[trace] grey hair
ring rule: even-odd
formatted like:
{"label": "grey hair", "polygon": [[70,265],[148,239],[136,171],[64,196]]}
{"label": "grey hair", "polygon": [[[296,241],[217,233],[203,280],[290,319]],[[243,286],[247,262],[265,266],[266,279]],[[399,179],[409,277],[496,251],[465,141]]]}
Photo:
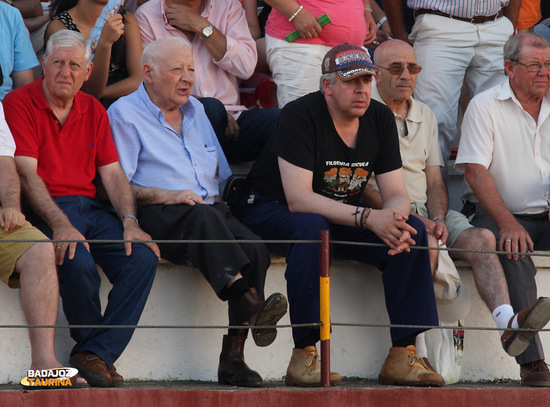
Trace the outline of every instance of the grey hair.
{"label": "grey hair", "polygon": [[531,46],[539,49],[546,48],[550,48],[550,46],[546,40],[542,37],[536,34],[530,33],[524,33],[515,35],[509,38],[507,42],[505,43],[503,52],[504,54],[504,61],[508,60],[514,62],[516,62],[520,57],[523,47],[527,46]]}
{"label": "grey hair", "polygon": [[84,52],[84,56],[87,66],[90,65],[92,52],[91,48],[87,40],[81,33],[67,29],[63,29],[51,35],[47,43],[44,57],[45,61],[52,54],[53,50],[61,48],[81,48]]}
{"label": "grey hair", "polygon": [[325,79],[331,84],[335,84],[337,80],[335,72],[330,72],[328,73],[322,74],[320,78],[320,90],[322,94],[324,94],[323,81],[323,79]]}
{"label": "grey hair", "polygon": [[150,66],[156,73],[159,67],[159,57],[163,47],[169,45],[172,49],[176,49],[178,47],[185,47],[191,51],[191,47],[186,39],[178,37],[163,37],[152,42],[146,45],[143,51],[141,61],[141,65],[143,66],[146,64]]}

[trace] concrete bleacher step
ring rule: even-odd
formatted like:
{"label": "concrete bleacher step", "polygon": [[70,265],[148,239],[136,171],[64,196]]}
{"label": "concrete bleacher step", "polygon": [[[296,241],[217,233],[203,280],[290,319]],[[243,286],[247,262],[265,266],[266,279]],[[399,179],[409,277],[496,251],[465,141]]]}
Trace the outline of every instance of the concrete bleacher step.
{"label": "concrete bleacher step", "polygon": [[[215,382],[222,339],[227,321],[227,305],[217,299],[210,286],[196,269],[164,262],[159,265],[156,278],[144,312],[139,323],[142,329],[137,329],[128,347],[116,364],[117,370],[130,382],[167,382],[189,380],[204,382]],[[331,269],[331,318],[333,325],[331,340],[331,369],[348,378],[358,378],[369,381],[375,380],[391,346],[380,271],[356,262],[334,260]],[[503,351],[497,331],[465,330],[461,380],[468,383],[490,381],[519,380],[519,368],[514,359]],[[30,361],[30,350],[25,322],[19,304],[19,291],[0,284],[0,305],[3,310],[0,344],[2,360],[0,364],[0,384],[18,383],[26,374]],[[250,339],[245,346],[246,363],[253,369],[258,371],[267,382],[280,381],[285,373],[293,348],[288,314],[281,320],[276,341],[268,348],[258,348]],[[458,262],[458,267],[471,299],[471,309],[464,319],[464,327],[494,327],[490,313],[477,294],[470,269],[466,263]],[[284,276],[285,260],[274,256],[267,276],[266,293],[286,292]],[[550,257],[536,257],[534,261],[538,269],[537,279],[540,296],[550,296]],[[62,364],[66,364],[74,342],[70,339],[68,329],[59,327],[56,331],[55,353]],[[107,280],[103,278],[101,296],[105,305],[110,286]],[[544,349],[550,350],[550,333],[546,331],[540,334]],[[58,318],[58,325],[67,325],[61,309]],[[66,407],[80,404],[58,404]],[[0,407],[5,405],[0,394]],[[131,396],[140,399],[139,392]],[[96,407],[115,404],[96,404]]]}
{"label": "concrete bleacher step", "polygon": [[116,406],[149,407],[153,406],[225,407],[291,406],[308,407],[328,406],[335,407],[375,406],[386,407],[423,407],[431,405],[441,407],[541,407],[550,405],[550,391],[546,389],[521,387],[517,382],[453,385],[440,388],[424,388],[389,386],[381,386],[374,382],[359,380],[352,380],[339,387],[311,389],[285,387],[281,382],[267,382],[263,388],[248,389],[223,386],[206,382],[144,382],[128,383],[116,389],[79,389],[23,391],[12,386],[0,386],[0,406],[41,407],[76,406],[81,407]]}

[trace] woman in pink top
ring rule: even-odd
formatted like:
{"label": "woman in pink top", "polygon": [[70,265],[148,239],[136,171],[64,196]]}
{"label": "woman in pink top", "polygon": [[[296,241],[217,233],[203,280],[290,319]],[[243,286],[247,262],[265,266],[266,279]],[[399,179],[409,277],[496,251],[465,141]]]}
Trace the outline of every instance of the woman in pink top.
{"label": "woman in pink top", "polygon": [[[370,4],[368,0],[303,0],[299,3],[295,0],[264,0],[273,8],[266,24],[266,38],[267,60],[278,88],[277,96],[280,108],[292,100],[318,89],[322,59],[329,49],[339,44],[346,42],[357,45],[366,45],[373,41],[376,34],[376,25],[371,14]],[[332,22],[322,27],[317,23],[316,18],[326,13]],[[296,29],[301,37],[290,43],[285,40],[285,36]]]}

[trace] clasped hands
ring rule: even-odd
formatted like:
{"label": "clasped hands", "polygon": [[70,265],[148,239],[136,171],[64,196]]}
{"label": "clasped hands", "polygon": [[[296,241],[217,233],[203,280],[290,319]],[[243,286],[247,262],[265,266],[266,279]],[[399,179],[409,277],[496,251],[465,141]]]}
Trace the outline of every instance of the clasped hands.
{"label": "clasped hands", "polygon": [[372,211],[368,219],[369,228],[381,238],[390,248],[388,255],[394,255],[403,252],[410,252],[410,247],[416,244],[410,235],[416,235],[417,231],[413,227],[406,223],[408,219],[408,215],[397,209],[389,208]]}

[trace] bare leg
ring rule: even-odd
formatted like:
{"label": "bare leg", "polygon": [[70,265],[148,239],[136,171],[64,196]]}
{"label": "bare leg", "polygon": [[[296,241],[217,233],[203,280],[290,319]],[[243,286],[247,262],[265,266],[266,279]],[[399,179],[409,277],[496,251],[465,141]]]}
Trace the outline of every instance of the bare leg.
{"label": "bare leg", "polygon": [[[503,304],[510,304],[507,284],[502,267],[496,254],[490,254],[467,252],[451,252],[452,257],[463,260],[468,261],[472,268],[476,286],[481,298],[486,304],[491,312],[497,307]],[[495,250],[496,246],[496,241],[493,233],[486,229],[482,228],[471,228],[464,231],[458,238],[453,247],[458,248],[474,250]]]}
{"label": "bare leg", "polygon": [[[57,316],[59,293],[53,245],[49,242],[33,244],[16,262],[15,271],[19,273],[21,283],[20,296],[22,307],[28,325],[55,325]],[[54,351],[54,328],[29,328],[29,334],[31,346],[31,370],[59,367],[63,366],[57,361]]]}

